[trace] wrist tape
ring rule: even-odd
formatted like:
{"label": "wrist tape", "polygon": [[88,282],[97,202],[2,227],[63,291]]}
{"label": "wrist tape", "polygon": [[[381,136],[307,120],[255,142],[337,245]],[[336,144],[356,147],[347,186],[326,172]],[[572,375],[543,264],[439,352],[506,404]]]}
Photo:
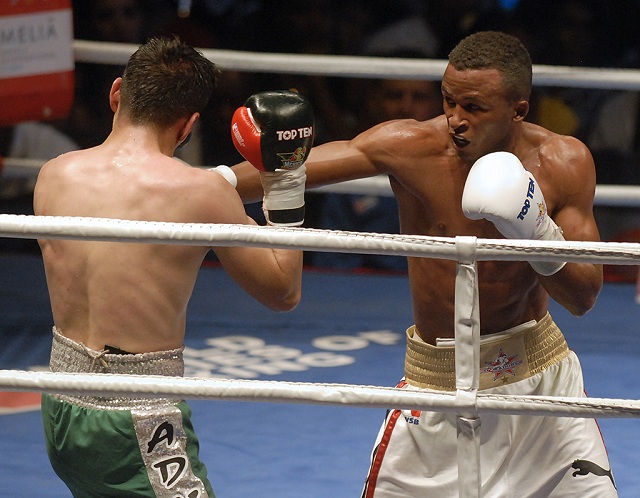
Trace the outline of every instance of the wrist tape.
{"label": "wrist tape", "polygon": [[268,223],[272,225],[289,226],[300,226],[304,222],[305,208],[305,202],[304,198],[306,177],[306,168],[303,163],[299,168],[288,170],[279,169],[275,171],[261,172],[260,177],[264,192],[263,205],[263,210]]}
{"label": "wrist tape", "polygon": [[[561,270],[565,266],[566,262],[538,261],[530,261],[529,263],[536,272],[544,276],[549,276],[554,274]],[[548,216],[546,218],[547,224],[546,229],[540,232],[536,238],[537,240],[558,241],[564,241],[563,233],[561,228],[557,226],[555,222]]]}

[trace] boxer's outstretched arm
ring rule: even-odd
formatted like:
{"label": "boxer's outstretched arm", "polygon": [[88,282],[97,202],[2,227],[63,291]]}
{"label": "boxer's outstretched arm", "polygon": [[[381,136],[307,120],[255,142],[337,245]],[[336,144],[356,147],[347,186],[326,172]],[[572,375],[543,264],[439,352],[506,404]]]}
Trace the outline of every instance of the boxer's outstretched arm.
{"label": "boxer's outstretched arm", "polygon": [[[377,153],[371,146],[372,142],[369,136],[375,130],[370,130],[351,140],[345,141],[335,141],[313,147],[306,163],[306,189],[361,178],[371,177],[384,172],[376,162],[375,158]],[[238,179],[237,190],[244,203],[257,202],[262,199],[263,193],[259,172],[248,162],[246,161],[231,167]]]}

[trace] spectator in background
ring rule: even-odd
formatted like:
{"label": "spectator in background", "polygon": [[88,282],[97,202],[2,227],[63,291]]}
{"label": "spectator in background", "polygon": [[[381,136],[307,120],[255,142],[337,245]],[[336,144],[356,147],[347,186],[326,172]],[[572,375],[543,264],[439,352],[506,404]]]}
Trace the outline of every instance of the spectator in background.
{"label": "spectator in background", "polygon": [[[606,1],[594,0],[586,3],[581,0],[531,0],[531,6],[524,2],[521,9],[529,9],[531,17],[537,16],[540,25],[545,27],[543,32],[536,32],[544,41],[538,56],[539,63],[575,67],[602,67],[612,62],[606,58],[609,46],[605,34],[609,25],[610,7]],[[531,121],[559,134],[574,136],[584,141],[588,138],[594,117],[601,102],[611,92],[603,90],[568,87],[538,87],[534,88],[530,117]]]}
{"label": "spectator in background", "polygon": [[[0,127],[0,157],[41,160],[43,164],[47,161],[69,151],[78,149],[78,145],[70,138],[50,123],[36,122],[24,122],[12,126]],[[12,211],[6,203],[17,200],[22,197],[26,197],[31,211],[32,196],[35,183],[35,175],[31,176],[26,175],[13,178],[0,177],[0,198],[5,206],[4,212]]]}
{"label": "spectator in background", "polygon": [[59,155],[78,148],[77,144],[69,137],[57,129],[54,124],[45,122],[29,122],[21,122],[13,126],[0,127],[0,157],[11,157],[16,158],[44,160],[43,163]]}
{"label": "spectator in background", "polygon": [[[357,129],[358,133],[382,122],[397,119],[411,119],[425,121],[443,113],[440,81],[416,80],[374,79],[354,82],[361,90],[349,93],[362,96],[358,102]],[[398,210],[395,198],[390,196],[347,194],[325,194],[318,223],[320,228],[363,232],[400,233]],[[364,48],[366,55],[401,58],[431,58],[437,53],[438,41],[422,18],[413,18],[400,20],[382,29],[368,40]],[[316,252],[308,254],[309,263],[314,266],[347,269],[361,268],[405,272],[407,267],[406,258],[395,256]]]}
{"label": "spectator in background", "polygon": [[[362,124],[369,123],[371,125],[392,119],[411,118],[422,121],[436,116],[442,113],[442,102],[438,82],[426,80],[378,80],[368,84],[367,99],[368,104],[363,110]],[[391,196],[348,194],[325,194],[318,224],[320,228],[362,232],[399,233],[398,209],[395,199]],[[406,258],[394,256],[319,252],[310,254],[310,264],[319,267],[330,267],[344,269],[364,268],[377,270],[406,271]]]}
{"label": "spectator in background", "polygon": [[[66,132],[83,148],[93,147],[103,142],[111,131],[113,114],[103,96],[108,94],[113,80],[122,74],[125,65],[115,65],[84,63],[76,63],[76,88],[74,104],[66,124]],[[93,1],[73,2],[73,13],[75,38],[84,40],[119,43],[128,43],[138,45],[144,42],[148,34],[146,3],[141,0],[91,0]]]}
{"label": "spectator in background", "polygon": [[90,2],[74,2],[74,16],[76,36],[81,39],[125,43],[136,43],[146,37],[147,26],[145,20],[148,14],[143,0],[94,0]]}
{"label": "spectator in background", "polygon": [[[62,154],[80,148],[73,140],[55,127],[54,124],[41,122],[23,122],[12,126],[0,127],[0,157],[39,160],[41,164]],[[6,172],[0,178],[0,212],[4,213],[33,215],[33,194],[36,178],[35,173],[7,177]],[[29,239],[3,238],[0,244],[0,250],[39,250],[35,240]]]}
{"label": "spectator in background", "polygon": [[439,41],[439,47],[436,58],[446,58],[449,52],[457,42],[475,30],[475,26],[483,10],[485,2],[482,0],[438,0],[440,1],[425,2],[424,15]]}
{"label": "spectator in background", "polygon": [[[394,119],[415,119],[419,121],[425,121],[442,113],[442,100],[439,81],[427,80],[382,79],[369,82],[367,96],[359,124],[362,131],[378,123]],[[397,57],[407,57],[401,54]]]}
{"label": "spectator in background", "polygon": [[613,94],[603,102],[596,116],[588,141],[596,162],[599,183],[610,184],[629,184],[640,185],[640,91],[620,91]]}
{"label": "spectator in background", "polygon": [[[599,184],[627,184],[640,185],[640,90],[615,90],[604,98],[595,116],[586,142],[595,158]],[[616,50],[610,50],[605,54],[613,67],[640,69],[640,42],[634,26],[640,13],[640,3],[636,0],[619,0],[614,6],[626,15],[615,17],[616,29],[608,29],[605,34],[611,38]]]}

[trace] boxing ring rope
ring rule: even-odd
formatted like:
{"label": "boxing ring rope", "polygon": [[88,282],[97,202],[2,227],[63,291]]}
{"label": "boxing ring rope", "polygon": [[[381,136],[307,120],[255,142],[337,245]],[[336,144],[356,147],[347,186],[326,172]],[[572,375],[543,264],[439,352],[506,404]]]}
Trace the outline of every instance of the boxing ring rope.
{"label": "boxing ring rope", "polygon": [[[61,373],[12,370],[0,370],[0,389],[12,391],[26,391],[80,395],[97,395],[106,396],[221,400],[241,402],[264,402],[387,409],[391,407],[408,410],[436,411],[454,413],[458,411],[454,392],[431,393],[376,386],[227,379],[184,378],[134,375]],[[544,416],[618,418],[638,418],[640,414],[640,401],[602,398],[587,398],[526,396],[488,394],[480,392],[477,396],[477,413],[523,414]]]}
{"label": "boxing ring rope", "polygon": [[[278,53],[248,52],[212,49],[202,49],[203,54],[225,70],[252,72],[265,72],[365,78],[388,77],[404,79],[423,79],[440,80],[448,61],[423,59],[403,59],[383,57],[343,56]],[[596,89],[640,90],[640,69],[593,68],[540,65],[533,64],[533,84],[539,86],[563,86]],[[124,65],[137,46],[133,44],[107,43],[83,40],[74,40],[73,44],[75,61],[80,62]],[[598,185],[596,195],[596,204],[614,206],[640,206],[640,187],[621,185]],[[384,178],[356,180],[342,184],[323,187],[318,191],[380,195],[393,195]]]}
{"label": "boxing ring rope", "polygon": [[[491,413],[571,417],[636,418],[640,416],[640,401],[602,398],[569,398],[488,394],[478,390],[478,372],[469,366],[477,365],[479,342],[478,302],[477,281],[477,261],[490,260],[528,261],[569,261],[621,265],[640,264],[640,244],[630,243],[561,242],[491,239],[468,237],[451,238],[237,225],[184,224],[88,218],[0,215],[0,236],[22,238],[44,238],[219,246],[247,245],[321,251],[442,258],[456,261],[456,392],[434,393],[373,386],[141,376],[73,374],[0,370],[0,387],[5,390],[113,396],[166,397],[284,403],[296,403],[440,411],[458,414],[458,452],[466,458],[459,458],[460,496],[478,496],[480,476],[477,437],[472,427],[480,414]],[[363,57],[274,54],[203,49],[204,54],[225,70],[368,78],[425,79],[440,80],[447,61]],[[587,68],[534,65],[533,84],[540,86],[564,86],[597,89],[640,90],[640,70]],[[73,44],[75,61],[124,65],[137,46],[133,45],[75,40]],[[595,205],[635,207],[640,206],[640,187],[617,185],[597,185]],[[387,178],[382,176],[320,188],[316,191],[381,195],[392,195]],[[44,161],[0,158],[3,175],[36,175]]]}
{"label": "boxing ring rope", "polygon": [[[471,246],[475,260],[524,260],[602,262],[613,264],[632,264],[640,262],[640,243],[622,243],[480,239],[473,237],[452,238],[335,231],[298,228],[284,228],[237,225],[188,224],[74,217],[55,217],[2,214],[0,218],[0,236],[22,238],[40,238],[221,246],[244,245],[338,252],[353,252],[439,258],[458,260],[469,252],[460,246]],[[456,411],[459,407],[451,395],[435,396],[434,401],[425,400],[423,394],[378,387],[339,385],[318,385],[254,381],[226,381],[202,379],[183,379],[112,375],[95,377],[72,374],[8,371],[0,371],[0,387],[12,390],[39,390],[50,392],[101,393],[105,395],[122,395],[128,391],[134,396],[164,396],[168,394],[209,398],[232,398],[244,401],[272,398],[276,402],[305,402],[377,407],[397,406],[412,409],[436,408],[445,411]],[[587,401],[581,398],[557,398],[484,395],[479,393],[478,412],[554,414],[565,416],[634,417],[640,415],[640,402],[604,399]],[[516,405],[514,409],[501,407],[500,402],[511,399]],[[263,383],[267,393],[263,395],[255,393]],[[555,406],[548,412],[549,405]]]}
{"label": "boxing ring rope", "polygon": [[[514,260],[567,261],[616,264],[638,264],[640,260],[640,244],[630,243],[480,239],[473,237],[459,237],[453,238],[338,231],[298,228],[283,228],[246,225],[186,224],[163,222],[148,222],[100,218],[35,216],[2,214],[0,218],[0,236],[22,238],[38,238],[194,245],[230,246],[245,245],[323,251],[398,255],[418,257],[432,257],[467,262],[473,266],[477,260]],[[26,373],[21,377],[10,371],[1,371],[0,387],[10,389],[74,390],[79,389],[121,393],[132,387],[135,394],[167,394],[167,379],[157,379],[149,392],[144,390],[144,378],[133,376],[107,376],[115,381],[95,380],[93,384],[82,376],[36,372]],[[595,413],[604,416],[637,416],[640,404],[623,400],[601,400],[586,411],[584,416],[591,416]],[[360,392],[358,386],[341,386],[342,395],[352,389],[361,396],[365,393],[392,393],[397,394],[397,390],[381,388]],[[478,406],[487,411],[497,411],[495,401],[503,398],[479,395],[483,400]],[[208,396],[205,390],[199,391],[191,385],[182,392],[179,385],[174,394]],[[307,397],[307,401],[336,404],[335,395],[325,396]],[[555,403],[554,398],[541,398],[542,405],[523,408],[536,410]],[[367,405],[366,397],[352,400],[342,396],[339,402]],[[411,402],[418,403],[404,406],[418,408],[427,406],[421,395]],[[581,413],[580,409],[558,408],[558,414]],[[470,302],[455,303],[457,308],[470,307],[478,303]],[[230,389],[219,393],[220,397],[233,396]],[[245,389],[253,384],[236,383],[232,385]],[[441,407],[451,402],[450,396],[444,396]],[[280,383],[266,383],[269,389],[274,390]],[[585,400],[573,400],[580,406],[588,406]],[[197,386],[205,386],[208,381],[198,379]],[[211,386],[215,387],[225,381],[211,381]],[[409,399],[397,398],[398,403],[406,403]],[[300,400],[295,396],[280,399]],[[522,398],[514,397],[514,401],[522,402]],[[455,402],[449,409],[459,408]],[[564,406],[568,401],[564,400],[558,406]],[[249,398],[256,398],[252,390]],[[607,407],[598,409],[599,404]]]}
{"label": "boxing ring rope", "polygon": [[[251,52],[211,49],[201,49],[204,55],[214,61],[223,69],[250,72],[265,72],[367,78],[384,77],[440,80],[447,62],[443,60],[386,58],[380,57],[316,55],[304,54]],[[640,90],[640,70],[634,69],[593,68],[540,65],[533,65],[533,84],[540,86],[564,86],[597,89]],[[74,57],[76,62],[124,65],[138,46],[134,44],[112,43],[83,40],[73,40]],[[640,206],[640,187],[624,185],[598,185],[596,189],[595,205],[634,207]],[[392,196],[386,176],[351,181],[313,189],[320,192],[328,192]],[[38,160],[0,157],[0,169],[3,175],[32,175],[37,173],[44,160]]]}
{"label": "boxing ring rope", "polygon": [[[255,72],[271,72],[275,73],[367,78],[391,77],[401,79],[423,79],[440,80],[448,61],[442,60],[416,59],[403,59],[379,57],[320,55],[302,54],[251,52],[211,49],[201,49],[203,55],[212,60],[223,70]],[[540,86],[563,86],[598,89],[640,90],[640,70],[632,69],[590,68],[563,66],[533,65],[533,84]],[[73,44],[75,60],[81,62],[124,65],[132,53],[137,49],[137,45],[76,40]]]}
{"label": "boxing ring rope", "polygon": [[[384,196],[393,196],[387,177],[383,175],[347,181],[335,184],[311,188],[308,192],[316,192]],[[599,206],[624,207],[640,207],[640,186],[622,185],[597,185],[595,194],[594,205]],[[46,160],[42,159],[30,159],[7,157],[0,157],[0,170],[3,176],[22,176],[35,177]],[[204,169],[210,168],[213,166],[197,166],[193,166]]]}
{"label": "boxing ring rope", "polygon": [[[468,237],[452,238],[389,234],[300,228],[264,227],[255,225],[191,224],[137,221],[101,218],[41,216],[0,214],[0,237],[111,241],[206,246],[230,246],[245,245],[318,251],[424,257],[431,257],[456,260],[460,255],[460,241]],[[475,260],[480,261],[494,260],[515,261],[568,261],[607,264],[640,264],[640,244],[624,242],[546,241],[472,238],[474,242]]]}
{"label": "boxing ring rope", "polygon": [[481,485],[478,430],[482,413],[523,414],[544,416],[634,418],[640,417],[640,401],[602,399],[509,396],[479,392],[479,343],[480,333],[477,261],[489,259],[600,262],[615,264],[632,264],[640,261],[640,244],[591,242],[482,239],[467,236],[452,238],[335,231],[299,228],[284,228],[241,225],[188,224],[77,217],[55,217],[0,214],[0,235],[21,238],[42,238],[193,245],[245,245],[313,250],[445,258],[457,261],[455,304],[456,391],[452,393],[430,393],[369,386],[205,379],[104,374],[98,375],[0,370],[0,388],[15,391],[32,391],[113,396],[201,398],[257,402],[261,401],[442,411],[457,414],[459,497],[479,497]]}

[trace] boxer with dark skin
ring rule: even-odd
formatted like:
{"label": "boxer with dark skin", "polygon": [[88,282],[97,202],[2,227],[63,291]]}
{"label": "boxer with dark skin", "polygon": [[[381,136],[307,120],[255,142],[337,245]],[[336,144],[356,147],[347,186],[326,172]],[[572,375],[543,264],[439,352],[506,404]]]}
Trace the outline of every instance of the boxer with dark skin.
{"label": "boxer with dark skin", "polygon": [[[445,237],[468,236],[490,239],[509,238],[521,239],[599,241],[599,234],[592,211],[596,182],[594,161],[587,147],[576,138],[559,135],[526,121],[532,84],[532,65],[528,52],[516,38],[499,32],[479,32],[464,39],[451,51],[441,86],[444,114],[424,122],[400,118],[371,127],[351,140],[332,142],[313,148],[307,162],[307,188],[382,174],[388,175],[399,208],[400,230],[403,234]],[[584,385],[579,361],[547,311],[550,297],[574,315],[582,316],[593,307],[603,284],[601,264],[481,260],[478,265],[480,339],[479,390],[505,395],[584,397]],[[617,497],[613,480],[606,477],[610,467],[600,432],[594,419],[485,414],[478,418],[479,455],[481,466],[478,496],[509,497],[515,492],[528,497]],[[362,498],[394,498],[400,496],[459,496],[457,442],[460,421],[454,414],[389,409],[378,434]],[[454,337],[456,261],[412,257],[407,260],[415,326],[408,329],[404,376],[398,388],[431,391],[456,391],[455,350],[449,338]],[[234,167],[243,201],[257,201],[262,193],[253,168],[243,163]],[[602,475],[576,473],[572,465],[578,459],[603,469]]]}
{"label": "boxer with dark skin", "polygon": [[[462,195],[468,173],[474,162],[483,155],[496,151],[511,151],[535,177],[545,198],[549,215],[561,228],[566,240],[599,241],[599,235],[592,210],[596,180],[593,160],[586,146],[574,137],[561,136],[525,120],[529,109],[530,77],[511,75],[512,67],[483,67],[482,60],[453,60],[447,65],[442,82],[444,115],[422,122],[407,119],[389,121],[373,127],[351,140],[327,143],[313,148],[307,163],[307,188],[387,173],[399,207],[401,233],[448,237],[462,235],[499,239],[501,235],[490,221],[468,219],[461,210]],[[555,275],[544,277],[536,273],[526,262],[479,262],[480,308],[482,333],[497,332],[532,319],[539,319],[547,312],[549,295],[575,315],[582,315],[592,308],[602,287],[602,268],[597,264],[569,263]],[[425,342],[434,343],[436,337],[453,336],[455,262],[431,258],[409,258],[408,265],[416,328]],[[233,168],[239,179],[237,189],[245,202],[259,199],[262,193],[254,168],[243,164]]]}

